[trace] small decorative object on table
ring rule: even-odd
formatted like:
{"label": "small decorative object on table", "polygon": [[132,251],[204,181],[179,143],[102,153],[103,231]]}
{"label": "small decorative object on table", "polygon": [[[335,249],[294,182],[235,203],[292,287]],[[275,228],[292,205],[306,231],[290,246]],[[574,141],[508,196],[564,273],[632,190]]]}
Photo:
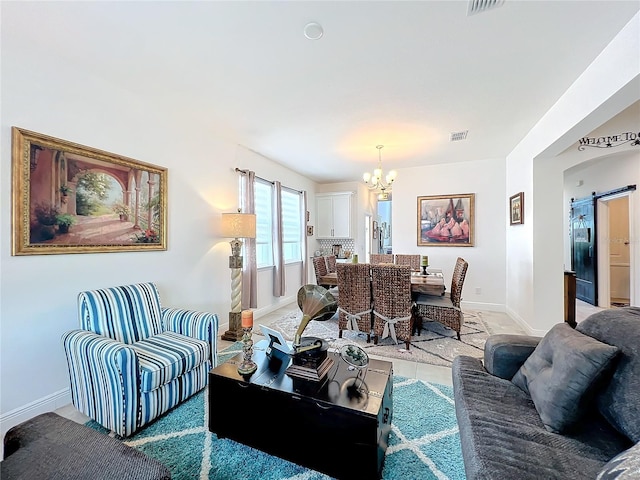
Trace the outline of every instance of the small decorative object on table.
{"label": "small decorative object on table", "polygon": [[428,260],[428,256],[424,255],[426,256],[422,256],[421,262],[422,270],[422,275],[427,275]]}
{"label": "small decorative object on table", "polygon": [[237,369],[240,374],[244,376],[250,375],[256,371],[258,365],[252,360],[253,348],[252,332],[253,322],[253,310],[245,310],[241,312],[241,325],[244,333],[242,338],[243,344],[243,351],[244,357]]}
{"label": "small decorative object on table", "polygon": [[[339,353],[342,360],[346,362],[349,370],[357,370],[356,376],[353,381],[349,380],[344,383],[342,387],[347,389],[346,390],[348,397],[352,399],[362,397],[368,393],[367,389],[364,382],[364,375],[369,362],[369,358],[366,352],[359,346],[350,344],[342,347]],[[358,386],[358,379],[360,378],[360,383]]]}

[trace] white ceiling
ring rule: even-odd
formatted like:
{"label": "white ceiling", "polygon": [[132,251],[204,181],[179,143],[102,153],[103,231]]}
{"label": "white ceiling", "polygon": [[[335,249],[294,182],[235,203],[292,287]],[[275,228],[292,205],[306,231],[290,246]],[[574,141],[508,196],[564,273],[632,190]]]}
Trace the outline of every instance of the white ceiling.
{"label": "white ceiling", "polygon": [[[3,39],[8,34],[25,49],[60,58],[145,98],[149,105],[191,124],[204,124],[213,135],[242,145],[321,183],[356,180],[377,165],[377,144],[381,144],[384,170],[438,163],[505,157],[640,8],[640,1],[534,1],[506,0],[500,8],[468,16],[466,1],[444,1],[332,1],[86,2],[1,2]],[[304,25],[315,20],[325,29],[322,39],[311,41],[303,36]],[[450,143],[450,132],[469,130],[467,141]]]}

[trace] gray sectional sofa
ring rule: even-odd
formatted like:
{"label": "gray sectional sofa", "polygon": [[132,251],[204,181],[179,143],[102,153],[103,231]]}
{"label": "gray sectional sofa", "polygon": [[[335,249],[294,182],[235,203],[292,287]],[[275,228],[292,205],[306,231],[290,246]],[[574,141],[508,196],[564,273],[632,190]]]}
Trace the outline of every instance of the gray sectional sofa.
{"label": "gray sectional sofa", "polygon": [[555,325],[543,339],[516,335],[492,335],[485,344],[484,362],[474,358],[461,355],[455,359],[452,370],[456,411],[467,480],[608,479],[640,479],[640,307],[630,307],[599,312],[580,322],[575,330],[564,324]]}

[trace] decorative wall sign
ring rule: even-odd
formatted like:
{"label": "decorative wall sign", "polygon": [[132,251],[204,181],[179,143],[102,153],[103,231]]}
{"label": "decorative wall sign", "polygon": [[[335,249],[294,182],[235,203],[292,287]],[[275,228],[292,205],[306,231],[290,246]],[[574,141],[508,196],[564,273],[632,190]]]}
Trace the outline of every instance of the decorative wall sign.
{"label": "decorative wall sign", "polygon": [[418,233],[417,246],[474,246],[474,208],[475,194],[456,194],[452,195],[423,196],[417,198],[417,229]]}
{"label": "decorative wall sign", "polygon": [[157,166],[41,134],[14,127],[12,133],[13,191],[12,255],[119,252],[125,251],[167,250],[167,169]]}
{"label": "decorative wall sign", "polygon": [[625,132],[616,135],[597,137],[584,137],[579,140],[578,150],[583,151],[586,147],[601,148],[608,148],[617,147],[629,143],[633,146],[637,146],[640,145],[640,132]]}
{"label": "decorative wall sign", "polygon": [[510,197],[510,225],[516,225],[524,223],[524,192],[520,192]]}

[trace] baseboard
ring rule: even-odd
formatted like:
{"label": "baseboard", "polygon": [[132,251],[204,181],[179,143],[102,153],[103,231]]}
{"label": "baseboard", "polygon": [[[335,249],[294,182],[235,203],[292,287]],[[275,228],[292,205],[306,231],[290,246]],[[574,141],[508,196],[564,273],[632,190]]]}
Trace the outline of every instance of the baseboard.
{"label": "baseboard", "polygon": [[478,302],[471,302],[461,301],[461,307],[463,311],[466,310],[490,311],[501,312],[505,312],[505,305],[503,304],[490,303]]}
{"label": "baseboard", "polygon": [[6,432],[12,427],[43,413],[54,411],[72,402],[70,388],[66,388],[59,391],[41,398],[21,407],[15,409],[0,416],[0,433],[3,439]]}
{"label": "baseboard", "polygon": [[548,332],[545,330],[541,330],[532,328],[523,318],[516,314],[517,313],[508,307],[505,312],[518,323],[524,330],[527,334],[533,336],[542,337]]}

